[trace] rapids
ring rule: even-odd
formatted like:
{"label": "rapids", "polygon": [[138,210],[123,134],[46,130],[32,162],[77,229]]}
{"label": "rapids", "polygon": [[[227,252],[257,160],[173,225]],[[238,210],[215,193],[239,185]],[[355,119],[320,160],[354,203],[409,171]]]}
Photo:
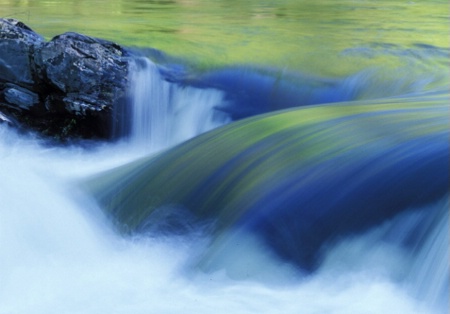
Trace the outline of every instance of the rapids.
{"label": "rapids", "polygon": [[122,139],[113,143],[83,142],[57,147],[35,134],[21,133],[0,122],[0,314],[92,313],[143,314],[191,313],[382,314],[386,313],[447,314],[449,310],[449,69],[450,64],[448,0],[411,1],[285,0],[272,1],[186,0],[154,1],[132,0],[0,0],[1,17],[18,18],[47,39],[70,30],[119,43],[140,55],[131,66],[130,105],[116,113],[123,118],[114,130]]}
{"label": "rapids", "polygon": [[[416,96],[408,83],[403,96],[369,101],[355,99],[345,105],[310,106],[292,111],[277,112],[236,122],[221,108],[230,104],[227,94],[231,91],[213,82],[209,86],[168,82],[151,61],[140,59],[141,68],[135,72],[132,94],[134,99],[124,140],[116,143],[89,143],[83,146],[54,147],[33,134],[19,134],[5,125],[0,125],[0,157],[1,165],[0,192],[0,313],[235,313],[445,313],[448,307],[449,247],[448,192],[416,204],[415,210],[406,210],[373,222],[349,237],[339,237],[321,250],[321,264],[315,271],[306,273],[275,253],[250,229],[241,229],[239,225],[225,224],[219,236],[210,230],[215,222],[208,219],[199,221],[194,209],[171,204],[167,207],[174,215],[153,216],[158,223],[146,222],[142,232],[120,233],[121,227],[98,196],[103,193],[122,196],[127,186],[136,199],[141,197],[139,187],[153,181],[153,177],[140,178],[143,169],[156,160],[167,167],[178,166],[179,178],[172,176],[173,186],[187,184],[182,175],[198,180],[202,177],[190,174],[175,158],[197,160],[196,153],[211,159],[191,169],[213,176],[216,170],[211,165],[225,158],[225,162],[246,156],[239,153],[240,147],[266,137],[275,136],[284,128],[291,132],[314,131],[314,125],[340,128],[341,123],[357,126],[365,112],[371,112],[365,132],[377,133],[377,128],[386,126],[377,142],[371,143],[362,135],[338,140],[340,132],[329,138],[321,133],[310,133],[307,140],[315,150],[308,158],[332,158],[342,143],[361,147],[358,155],[350,156],[348,162],[367,156],[376,156],[377,150],[387,143],[396,148],[398,137],[389,138],[389,132],[406,128],[409,141],[431,133],[446,151],[440,139],[446,136],[445,120],[448,115],[448,94],[423,90],[427,84],[417,84]],[[332,84],[373,95],[376,88],[383,95],[383,87],[373,85],[376,75],[366,79],[346,77]],[[239,191],[227,190],[227,198],[248,199],[267,196],[251,192],[252,184]],[[266,192],[283,176],[266,168],[272,179],[252,177],[248,184],[262,182]],[[379,166],[364,174],[380,184],[396,189],[396,181],[376,177]],[[425,163],[433,151],[424,149],[414,162]],[[382,116],[390,106],[411,114]],[[220,196],[205,211],[220,213]],[[268,149],[266,160],[277,159],[277,149]],[[426,112],[434,106],[442,111],[442,117]],[[345,189],[336,182],[331,187],[337,195]],[[284,161],[295,162],[297,154],[293,150]],[[243,161],[243,165],[250,171],[259,164]],[[316,172],[315,180],[328,180],[324,173]],[[220,145],[226,145],[223,154],[214,154]],[[184,151],[181,142],[191,146],[192,151]],[[389,207],[389,198],[376,205]],[[199,80],[211,82],[211,76],[200,76]],[[443,167],[441,177],[448,176],[448,168]],[[292,239],[292,245],[301,250],[301,244]],[[359,108],[360,112],[352,117],[352,108]],[[146,195],[150,199],[159,199],[159,195]],[[233,174],[231,167],[222,177]],[[119,208],[126,213],[134,208]],[[376,124],[385,118],[386,125]],[[269,84],[263,88],[276,88]],[[227,208],[233,212],[240,208]]]}

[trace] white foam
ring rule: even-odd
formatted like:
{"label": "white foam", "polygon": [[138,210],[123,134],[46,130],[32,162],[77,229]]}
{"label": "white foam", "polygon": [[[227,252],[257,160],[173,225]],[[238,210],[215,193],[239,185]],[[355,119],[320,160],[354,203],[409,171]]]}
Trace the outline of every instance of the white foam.
{"label": "white foam", "polygon": [[[226,267],[217,266],[198,272],[186,268],[192,261],[192,256],[199,256],[203,244],[191,239],[180,237],[161,239],[155,238],[125,239],[115,233],[92,201],[77,192],[73,185],[74,180],[135,158],[122,144],[100,146],[90,151],[85,151],[78,148],[49,148],[38,144],[35,139],[19,136],[6,127],[0,126],[0,313],[16,314],[27,313],[128,313],[313,313],[347,314],[352,313],[400,313],[419,314],[442,313],[442,307],[430,307],[394,276],[406,258],[401,251],[385,247],[372,257],[366,255],[364,271],[342,268],[339,272],[323,271],[307,278],[295,278],[284,285],[252,276],[243,279],[242,268],[228,268],[236,273],[227,274]],[[245,261],[266,272],[274,271],[273,261],[268,260],[258,243],[249,238],[244,240],[245,247],[241,254],[250,248],[255,253],[245,257]],[[362,237],[355,244],[366,248],[373,244],[370,239]],[[374,266],[384,261],[383,256],[389,256],[390,262],[384,264],[385,273]],[[448,241],[448,233],[437,235]],[[227,259],[240,258],[238,253]],[[355,254],[359,254],[357,248],[353,245]]]}
{"label": "white foam", "polygon": [[160,74],[157,66],[146,58],[140,58],[132,67],[131,92],[132,98],[131,131],[130,140],[135,147],[145,148],[147,152],[160,150],[182,142],[195,136],[231,121],[228,116],[214,109],[224,102],[222,91],[212,89],[203,89],[178,85],[164,80]]}

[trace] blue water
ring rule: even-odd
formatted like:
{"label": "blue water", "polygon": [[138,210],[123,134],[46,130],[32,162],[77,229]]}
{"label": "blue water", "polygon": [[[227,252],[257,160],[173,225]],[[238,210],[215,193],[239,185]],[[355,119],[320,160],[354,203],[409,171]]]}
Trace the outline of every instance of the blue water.
{"label": "blue water", "polygon": [[[123,139],[114,143],[91,143],[88,148],[50,146],[36,134],[21,134],[0,123],[0,209],[0,313],[304,313],[447,313],[449,300],[448,133],[448,89],[443,71],[427,73],[403,70],[395,73],[369,68],[341,78],[255,66],[235,66],[198,71],[166,60],[157,61],[140,57],[133,66],[130,111],[118,129],[123,130]],[[416,52],[446,58],[448,51],[419,44],[412,50],[384,47],[350,49],[344,53],[369,57],[371,53],[404,54],[406,59],[424,57]],[[300,150],[290,150],[301,141]],[[289,120],[292,113],[299,121]],[[327,121],[321,114],[331,115]]]}
{"label": "blue water", "polygon": [[[95,177],[89,185],[117,229],[134,237],[192,239],[203,242],[184,264],[189,276],[223,276],[239,282],[257,282],[271,286],[301,287],[324,276],[335,276],[356,279],[352,284],[383,278],[423,305],[413,305],[408,311],[445,312],[448,302],[448,190],[448,92],[444,89],[427,90],[418,77],[417,84],[402,84],[387,90],[376,84],[379,72],[369,70],[336,80],[290,73],[280,76],[277,72],[246,67],[217,69],[207,73],[171,76],[167,67],[161,69],[150,61],[140,61],[135,78],[139,84],[134,91],[135,99],[132,131],[128,135],[129,142],[140,147],[163,152]],[[288,117],[291,112],[279,110],[297,108],[306,115],[325,102],[324,113],[344,110],[350,114],[309,126],[297,125],[271,132],[250,146],[244,144],[257,135],[249,126],[270,127],[279,112]],[[303,150],[325,147],[322,154],[312,152],[312,160],[298,156],[299,151],[295,149],[297,141],[306,141]],[[379,313],[376,304],[368,303],[363,311]],[[351,114],[351,108],[363,105],[360,114]],[[164,150],[192,138],[187,144]],[[179,94],[190,100],[180,103]],[[220,128],[203,136],[197,135],[216,128]],[[352,312],[350,304],[342,312]],[[332,103],[346,101],[344,106]],[[340,312],[328,307],[327,312]],[[380,99],[372,99],[377,91]],[[157,130],[147,129],[157,124]]]}

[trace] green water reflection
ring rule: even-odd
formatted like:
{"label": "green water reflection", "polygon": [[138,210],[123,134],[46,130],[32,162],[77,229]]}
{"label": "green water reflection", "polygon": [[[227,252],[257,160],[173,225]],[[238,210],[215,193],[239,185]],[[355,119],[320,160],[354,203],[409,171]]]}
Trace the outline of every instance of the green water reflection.
{"label": "green water reflection", "polygon": [[[18,18],[48,38],[67,31],[74,31],[112,40],[124,45],[150,47],[163,50],[173,55],[187,57],[207,66],[235,63],[252,63],[299,69],[322,74],[346,74],[372,65],[386,64],[399,65],[399,57],[394,55],[396,50],[415,48],[415,44],[429,45],[444,48],[449,48],[449,1],[388,1],[284,0],[272,1],[250,0],[165,0],[156,1],[134,0],[0,0],[0,16]],[[391,52],[372,55],[363,49],[372,50],[376,47],[391,47]]]}

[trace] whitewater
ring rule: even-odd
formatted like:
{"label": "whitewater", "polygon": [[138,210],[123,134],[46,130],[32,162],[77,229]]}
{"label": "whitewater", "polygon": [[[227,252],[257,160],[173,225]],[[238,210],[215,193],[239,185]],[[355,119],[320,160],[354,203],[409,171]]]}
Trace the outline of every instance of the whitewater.
{"label": "whitewater", "polygon": [[[119,233],[91,196],[79,187],[84,180],[94,175],[152,154],[158,154],[175,145],[208,131],[231,123],[231,118],[214,110],[227,101],[220,90],[178,86],[163,80],[153,63],[147,63],[144,71],[135,71],[134,84],[135,105],[129,133],[124,140],[113,143],[90,142],[83,145],[54,146],[34,135],[20,133],[4,124],[0,124],[0,313],[225,313],[388,313],[431,314],[445,313],[448,305],[448,264],[449,256],[448,233],[449,227],[448,198],[426,206],[440,217],[439,222],[431,221],[434,230],[423,240],[423,245],[414,259],[400,247],[382,239],[396,230],[397,234],[427,219],[420,213],[407,213],[353,238],[342,241],[330,249],[323,264],[317,272],[304,276],[266,253],[251,237],[242,243],[243,249],[234,256],[228,256],[232,265],[242,252],[246,256],[236,268],[219,267],[205,271],[189,267],[210,239],[201,234],[150,236],[140,235],[124,236]],[[144,104],[151,98],[155,105],[150,108]],[[256,271],[253,266],[245,270],[245,263],[258,266]],[[262,273],[277,274],[273,276],[258,276]]]}

